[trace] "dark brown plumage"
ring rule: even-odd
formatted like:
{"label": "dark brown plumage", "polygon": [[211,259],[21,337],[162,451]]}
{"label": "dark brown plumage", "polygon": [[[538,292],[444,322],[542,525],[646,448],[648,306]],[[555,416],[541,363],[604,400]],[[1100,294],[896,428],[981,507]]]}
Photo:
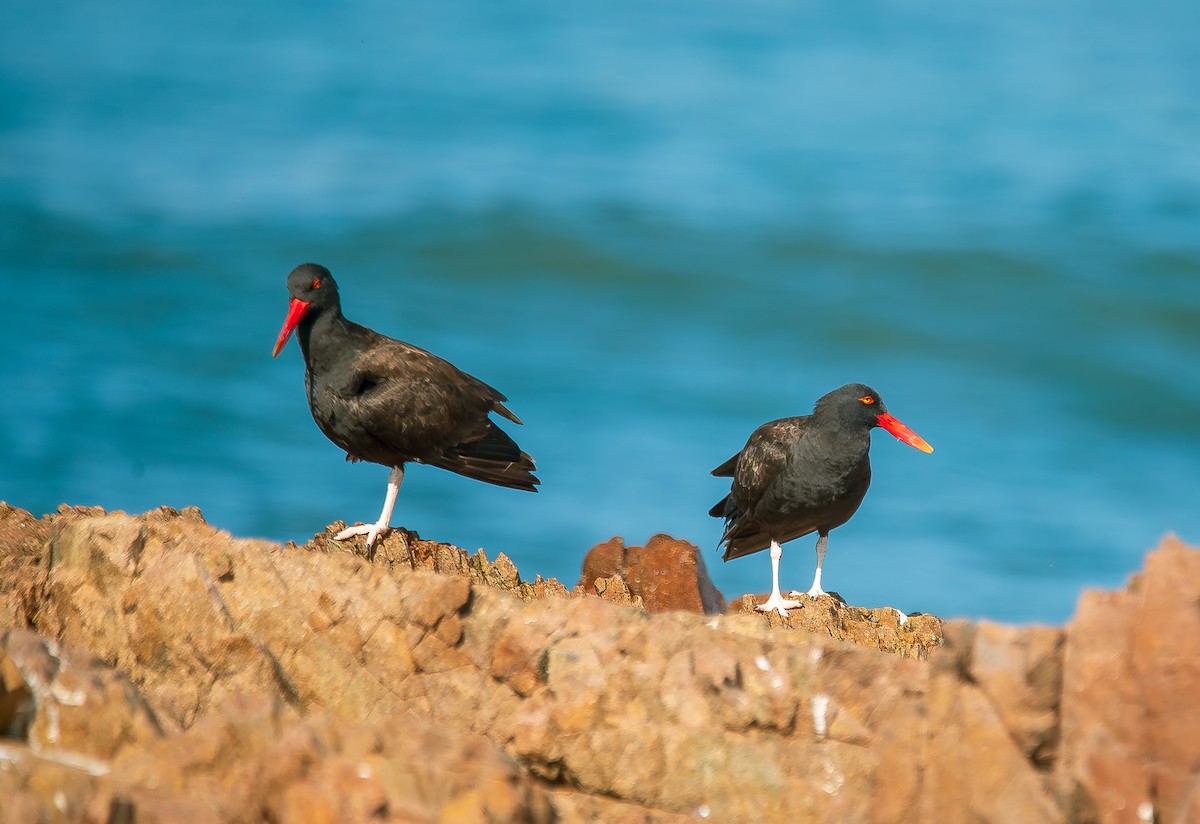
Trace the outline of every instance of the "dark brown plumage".
{"label": "dark brown plumage", "polygon": [[863,500],[870,483],[870,429],[880,425],[901,440],[923,451],[932,452],[932,447],[888,413],[878,393],[864,384],[848,384],[820,398],[811,415],[783,418],[763,424],[754,431],[743,449],[711,472],[716,476],[733,478],[730,492],[710,510],[710,515],[725,519],[726,527],[721,539],[726,561],[771,547],[773,577],[771,597],[759,609],[785,611],[799,603],[781,598],[778,585],[778,564],[783,543],[814,532],[818,533],[816,576],[808,594],[814,598],[827,593],[821,588],[821,573],[828,532],[850,520]]}
{"label": "dark brown plumage", "polygon": [[426,350],[380,334],[343,317],[337,283],[326,268],[309,262],[296,268],[288,277],[289,311],[275,347],[276,356],[295,330],[305,362],[305,378],[310,410],[320,430],[346,453],[347,460],[375,462],[393,468],[383,514],[377,524],[347,529],[338,538],[367,533],[368,545],[389,528],[391,509],[407,462],[425,463],[496,485],[536,492],[533,460],[488,417],[493,412],[519,425],[521,421],[503,404],[508,400],[500,392]]}

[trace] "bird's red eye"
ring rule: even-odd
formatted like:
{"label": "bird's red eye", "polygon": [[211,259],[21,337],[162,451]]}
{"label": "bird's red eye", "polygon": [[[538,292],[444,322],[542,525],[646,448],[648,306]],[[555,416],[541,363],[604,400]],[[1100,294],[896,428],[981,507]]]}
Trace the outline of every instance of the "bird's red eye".
{"label": "bird's red eye", "polygon": [[319,289],[322,284],[321,278],[317,278],[312,281],[311,288],[315,289]]}
{"label": "bird's red eye", "polygon": [[873,397],[869,395],[865,396],[859,398],[860,402],[866,405],[872,405],[875,401]]}

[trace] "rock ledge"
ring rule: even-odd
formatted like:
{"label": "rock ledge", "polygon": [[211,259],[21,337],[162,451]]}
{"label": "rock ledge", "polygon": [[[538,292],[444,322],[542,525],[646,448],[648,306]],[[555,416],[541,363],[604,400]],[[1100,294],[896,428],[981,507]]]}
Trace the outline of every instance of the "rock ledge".
{"label": "rock ledge", "polygon": [[1064,630],[950,622],[915,615],[902,626],[890,610],[864,611],[821,599],[784,619],[736,610],[732,615],[644,611],[610,599],[651,607],[644,581],[663,579],[622,568],[598,576],[609,600],[548,580],[523,581],[512,564],[397,531],[380,545],[373,563],[320,535],[303,547],[237,539],[206,525],[198,511],[159,509],[137,516],[67,506],[44,518],[0,504],[0,795],[7,821],[183,822],[386,821],[731,821],[771,815],[800,821],[1200,822],[1200,552],[1167,538],[1123,592],[1083,594],[1076,617]]}

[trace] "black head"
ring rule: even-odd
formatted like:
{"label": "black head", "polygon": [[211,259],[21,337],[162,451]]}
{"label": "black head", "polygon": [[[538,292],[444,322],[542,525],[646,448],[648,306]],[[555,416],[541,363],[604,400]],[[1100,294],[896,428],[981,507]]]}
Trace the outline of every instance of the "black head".
{"label": "black head", "polygon": [[880,396],[873,388],[861,383],[851,383],[838,388],[821,397],[814,406],[813,415],[822,419],[834,417],[845,426],[861,426],[870,428],[878,425],[879,414],[887,411]]}
{"label": "black head", "polygon": [[273,351],[273,357],[277,356],[297,326],[307,317],[314,317],[327,310],[340,311],[340,302],[337,285],[329,270],[317,264],[305,263],[295,268],[288,276],[287,285],[290,296],[288,312]]}
{"label": "black head", "polygon": [[878,392],[865,384],[853,383],[842,386],[819,399],[814,407],[813,416],[814,422],[826,422],[843,427],[860,427],[868,429],[878,426],[884,428],[900,440],[924,452],[933,452],[932,447],[908,427],[889,414]]}
{"label": "black head", "polygon": [[287,286],[290,297],[310,305],[310,311],[339,304],[338,286],[327,267],[312,263],[304,263],[294,269],[287,278]]}

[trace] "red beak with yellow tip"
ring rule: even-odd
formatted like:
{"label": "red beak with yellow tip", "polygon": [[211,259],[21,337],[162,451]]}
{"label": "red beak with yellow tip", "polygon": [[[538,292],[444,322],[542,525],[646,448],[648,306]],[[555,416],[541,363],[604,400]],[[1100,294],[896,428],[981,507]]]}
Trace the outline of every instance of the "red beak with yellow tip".
{"label": "red beak with yellow tip", "polygon": [[878,415],[878,425],[903,442],[925,453],[933,453],[933,447],[911,429],[887,412]]}
{"label": "red beak with yellow tip", "polygon": [[293,297],[290,302],[286,317],[273,351],[272,358],[276,357],[285,345],[295,328],[309,309],[311,304]]}

